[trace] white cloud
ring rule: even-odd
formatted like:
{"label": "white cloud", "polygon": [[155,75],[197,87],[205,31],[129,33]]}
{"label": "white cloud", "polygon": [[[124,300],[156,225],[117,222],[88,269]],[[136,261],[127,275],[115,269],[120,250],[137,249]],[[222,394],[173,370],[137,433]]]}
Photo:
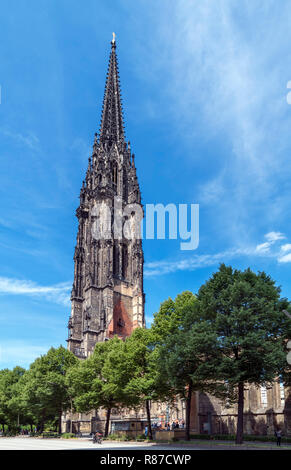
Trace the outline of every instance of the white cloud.
{"label": "white cloud", "polygon": [[288,253],[288,254],[281,256],[278,258],[278,262],[283,263],[287,263],[291,262],[291,253]]}
{"label": "white cloud", "polygon": [[163,261],[151,262],[146,264],[144,273],[146,277],[152,277],[152,276],[168,274],[173,272],[182,271],[193,271],[197,269],[218,264],[224,262],[226,262],[233,258],[240,256],[248,256],[254,254],[255,250],[251,248],[239,248],[237,249],[231,249],[223,252],[212,254],[196,255],[190,256],[182,260],[177,260],[173,261],[169,260]]}
{"label": "white cloud", "polygon": [[269,253],[270,251],[271,246],[275,244],[278,241],[286,238],[285,235],[280,232],[276,232],[272,231],[273,232],[269,232],[263,236],[269,241],[263,243],[256,246],[256,251],[258,252],[265,253]]}
{"label": "white cloud", "polygon": [[281,250],[282,252],[286,252],[291,251],[291,244],[287,243],[288,244],[285,244],[281,246]]}
{"label": "white cloud", "polygon": [[265,238],[270,242],[274,242],[278,240],[281,240],[287,238],[280,232],[275,232],[273,231],[266,234],[265,233]]}
{"label": "white cloud", "polygon": [[279,262],[291,262],[291,252],[283,256],[279,253],[291,250],[291,244],[286,244],[280,247],[280,250],[276,247],[276,242],[286,238],[285,235],[280,232],[270,232],[264,235],[269,241],[259,244],[256,247],[248,246],[230,249],[222,252],[211,254],[203,254],[201,255],[195,254],[182,260],[163,260],[154,262],[146,263],[144,273],[146,277],[150,277],[159,275],[163,275],[179,271],[193,271],[197,269],[209,266],[213,266],[224,262],[228,262],[233,259],[239,257],[264,257],[277,260]]}
{"label": "white cloud", "polygon": [[0,277],[0,294],[13,295],[25,295],[34,297],[43,298],[51,302],[63,305],[69,305],[69,292],[71,288],[71,284],[67,283],[63,283],[50,286],[41,286],[29,280],[22,280],[3,277]]}
{"label": "white cloud", "polygon": [[260,244],[256,246],[256,251],[265,253],[270,251],[270,249],[271,243],[267,242]]}
{"label": "white cloud", "polygon": [[285,255],[278,258],[278,261],[281,263],[286,263],[291,262],[291,253],[289,253]]}

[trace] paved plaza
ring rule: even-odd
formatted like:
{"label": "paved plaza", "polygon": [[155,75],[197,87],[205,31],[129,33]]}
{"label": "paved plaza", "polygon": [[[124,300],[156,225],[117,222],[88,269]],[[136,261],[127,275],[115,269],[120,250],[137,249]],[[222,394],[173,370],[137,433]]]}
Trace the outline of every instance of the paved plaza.
{"label": "paved plaza", "polygon": [[[103,444],[93,444],[92,440],[87,438],[75,439],[53,439],[55,438],[48,439],[24,437],[15,437],[11,438],[0,438],[0,450],[57,450],[114,450],[168,450],[170,445],[145,444],[143,443],[103,441]],[[170,446],[171,449],[187,449],[187,446]],[[192,450],[192,445],[188,447]]]}
{"label": "paved plaza", "polygon": [[8,438],[0,437],[0,450],[71,450],[135,450],[154,451],[163,450],[167,451],[172,450],[179,450],[183,451],[188,450],[276,450],[291,450],[291,445],[283,445],[279,449],[275,443],[246,443],[241,446],[236,446],[231,442],[211,442],[191,441],[191,444],[181,444],[177,443],[173,444],[141,443],[131,442],[125,442],[103,441],[102,445],[97,444],[93,444],[92,440],[88,438],[72,439],[54,439],[32,438],[26,437],[12,437]]}

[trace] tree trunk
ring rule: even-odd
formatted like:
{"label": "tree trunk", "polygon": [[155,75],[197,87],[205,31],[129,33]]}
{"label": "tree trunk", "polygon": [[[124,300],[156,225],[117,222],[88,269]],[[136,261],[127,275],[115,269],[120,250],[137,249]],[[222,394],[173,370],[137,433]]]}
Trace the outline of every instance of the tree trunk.
{"label": "tree trunk", "polygon": [[71,404],[70,409],[70,431],[71,435],[73,431],[73,420],[72,422],[73,416],[73,410],[72,399],[70,399],[70,406]]}
{"label": "tree trunk", "polygon": [[147,414],[148,428],[148,435],[150,440],[152,440],[153,439],[151,423],[150,405],[149,400],[148,399],[147,401],[146,399],[146,410]]}
{"label": "tree trunk", "polygon": [[242,444],[243,440],[243,421],[244,401],[244,382],[240,382],[238,385],[238,410],[237,427],[236,440],[236,444]]}
{"label": "tree trunk", "polygon": [[59,411],[58,422],[58,433],[61,434],[62,434],[62,410]]}
{"label": "tree trunk", "polygon": [[190,421],[191,407],[192,389],[192,383],[189,383],[188,388],[188,392],[186,400],[186,440],[190,440]]}
{"label": "tree trunk", "polygon": [[46,410],[44,409],[43,409],[41,414],[40,425],[39,424],[40,430],[41,435],[44,431],[45,421],[45,414]]}
{"label": "tree trunk", "polygon": [[109,432],[109,425],[111,412],[111,408],[107,408],[106,420],[105,431],[105,437],[107,437]]}

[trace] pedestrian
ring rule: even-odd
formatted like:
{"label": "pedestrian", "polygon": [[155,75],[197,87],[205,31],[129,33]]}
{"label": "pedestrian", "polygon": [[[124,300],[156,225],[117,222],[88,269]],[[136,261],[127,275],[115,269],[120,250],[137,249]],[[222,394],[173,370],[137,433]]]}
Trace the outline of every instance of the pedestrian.
{"label": "pedestrian", "polygon": [[280,446],[281,444],[282,431],[281,431],[279,427],[275,432],[275,436],[277,437],[277,446]]}
{"label": "pedestrian", "polygon": [[146,438],[148,434],[148,427],[146,424],[145,428],[145,432],[144,433]]}

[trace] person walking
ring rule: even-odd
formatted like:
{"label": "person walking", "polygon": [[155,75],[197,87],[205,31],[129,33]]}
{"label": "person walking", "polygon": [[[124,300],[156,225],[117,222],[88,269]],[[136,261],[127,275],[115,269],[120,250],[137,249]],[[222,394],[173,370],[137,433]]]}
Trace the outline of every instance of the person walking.
{"label": "person walking", "polygon": [[280,446],[281,444],[282,431],[278,428],[275,432],[275,436],[277,437],[277,446]]}

